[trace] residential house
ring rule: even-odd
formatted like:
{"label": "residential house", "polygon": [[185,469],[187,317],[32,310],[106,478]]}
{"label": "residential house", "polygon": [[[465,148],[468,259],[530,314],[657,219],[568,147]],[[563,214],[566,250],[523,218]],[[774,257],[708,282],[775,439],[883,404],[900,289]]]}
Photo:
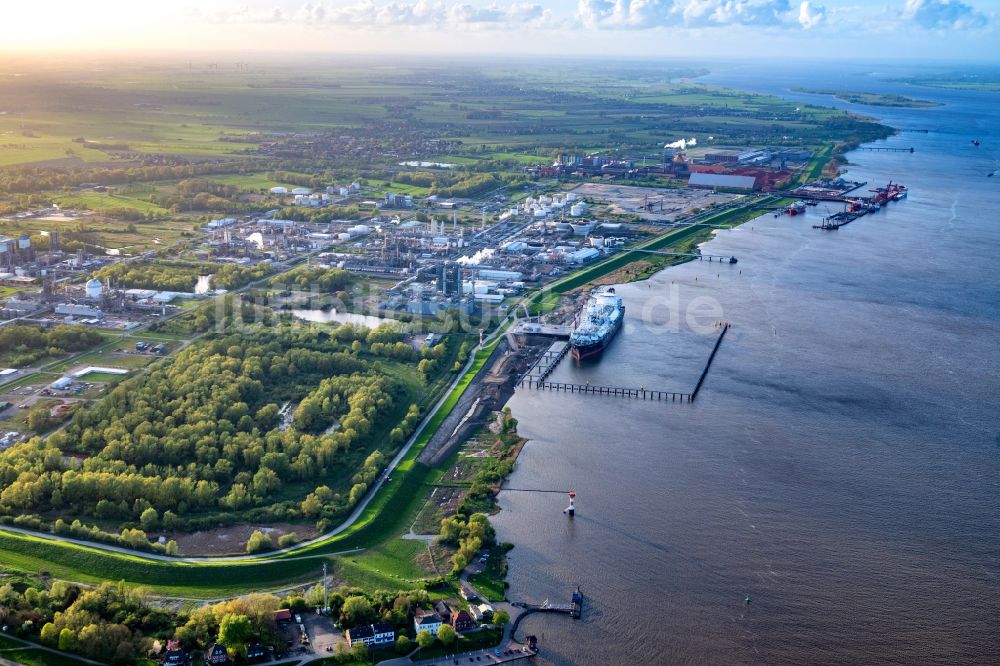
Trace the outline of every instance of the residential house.
{"label": "residential house", "polygon": [[414,618],[414,627],[416,633],[425,630],[436,636],[438,630],[443,624],[442,618],[437,612],[424,610],[419,608],[415,611]]}
{"label": "residential house", "polygon": [[349,629],[345,633],[345,637],[348,644],[353,646],[359,643],[370,645],[374,642],[374,631],[371,625],[363,625]]}
{"label": "residential house", "polygon": [[226,648],[220,644],[216,643],[212,643],[206,650],[204,659],[207,666],[223,666],[229,662],[228,654]]}
{"label": "residential house", "polygon": [[170,639],[167,643],[162,662],[164,666],[191,666],[191,657],[189,653],[181,647],[180,642],[175,639]]}
{"label": "residential house", "polygon": [[450,607],[443,601],[438,601],[433,605],[438,615],[442,618],[443,622],[450,624],[450,620],[452,612]]}
{"label": "residential house", "polygon": [[493,607],[486,603],[483,603],[478,605],[477,609],[482,617],[482,621],[487,622],[492,622],[494,613]]}
{"label": "residential house", "polygon": [[276,622],[280,624],[286,624],[291,622],[293,618],[291,610],[287,609],[281,609],[273,612],[273,617]]}
{"label": "residential house", "polygon": [[247,661],[260,660],[265,659],[266,655],[263,645],[257,639],[246,643],[246,657]]}
{"label": "residential house", "polygon": [[451,626],[458,632],[470,630],[476,626],[476,622],[470,613],[464,610],[458,610],[453,613],[451,619]]}
{"label": "residential house", "polygon": [[372,624],[373,634],[373,645],[383,645],[395,643],[395,632],[391,623],[384,622],[380,623]]}
{"label": "residential house", "polygon": [[493,617],[493,608],[488,604],[483,603],[478,605],[470,605],[470,613],[477,622],[491,622]]}
{"label": "residential house", "polygon": [[361,626],[349,629],[346,633],[346,640],[352,647],[359,642],[369,646],[379,646],[391,644],[395,641],[395,632],[391,624],[382,622],[373,625]]}

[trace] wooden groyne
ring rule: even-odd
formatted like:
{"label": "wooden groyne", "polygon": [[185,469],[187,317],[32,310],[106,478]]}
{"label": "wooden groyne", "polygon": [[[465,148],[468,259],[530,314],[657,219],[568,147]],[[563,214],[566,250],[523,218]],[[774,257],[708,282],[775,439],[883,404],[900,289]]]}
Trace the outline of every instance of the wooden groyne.
{"label": "wooden groyne", "polygon": [[721,325],[721,330],[720,334],[701,374],[695,388],[691,394],[690,400],[694,401],[709,371],[716,354],[726,333],[732,325],[724,321]]}

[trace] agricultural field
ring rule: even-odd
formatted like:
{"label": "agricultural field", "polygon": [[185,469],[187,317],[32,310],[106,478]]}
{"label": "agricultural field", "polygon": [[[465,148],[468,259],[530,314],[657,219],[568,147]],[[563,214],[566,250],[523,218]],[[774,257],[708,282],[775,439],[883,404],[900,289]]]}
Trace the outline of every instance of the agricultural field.
{"label": "agricultural field", "polygon": [[[398,154],[399,159],[431,159],[467,166],[481,159],[529,164],[546,163],[558,149],[654,146],[697,132],[730,144],[782,140],[773,131],[795,128],[794,142],[811,144],[844,137],[846,113],[809,105],[797,113],[793,105],[774,97],[717,89],[677,79],[675,71],[622,71],[620,67],[590,68],[584,73],[567,65],[543,69],[524,67],[478,71],[453,69],[428,63],[395,70],[333,68],[293,78],[278,67],[257,66],[249,73],[192,71],[164,64],[137,72],[125,68],[65,84],[70,71],[52,71],[0,83],[0,95],[19,101],[14,112],[0,118],[0,165],[43,163],[68,165],[111,162],[153,154],[197,160],[209,157],[235,161],[268,159],[281,132],[338,133],[364,127],[390,128],[404,121],[422,137],[439,139],[463,150],[440,155]],[[212,176],[218,181],[254,191],[287,183],[257,173]],[[79,113],[52,112],[51,96],[56,86],[66,104],[76,103]],[[855,132],[868,132],[870,123],[857,123]],[[364,159],[378,162],[378,154],[369,152]],[[99,84],[102,95],[91,94]]]}

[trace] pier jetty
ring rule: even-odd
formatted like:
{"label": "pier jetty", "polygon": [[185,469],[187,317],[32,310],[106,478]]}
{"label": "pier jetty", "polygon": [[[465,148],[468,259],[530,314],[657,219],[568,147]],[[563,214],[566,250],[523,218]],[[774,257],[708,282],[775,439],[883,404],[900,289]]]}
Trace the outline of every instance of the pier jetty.
{"label": "pier jetty", "polygon": [[510,636],[513,638],[521,621],[529,615],[536,613],[558,613],[568,615],[574,619],[581,619],[584,607],[584,597],[579,585],[571,596],[569,603],[552,603],[547,599],[540,604],[531,604],[523,602],[512,602],[511,605],[521,610],[512,624]]}
{"label": "pier jetty", "polygon": [[712,363],[727,332],[732,325],[728,322],[721,321],[716,323],[720,332],[693,391],[689,392],[670,391],[646,388],[645,386],[633,387],[548,381],[547,378],[566,354],[569,348],[568,343],[558,342],[551,345],[549,349],[529,371],[518,382],[518,387],[567,393],[596,395],[665,402],[694,402],[710,370]]}
{"label": "pier jetty", "polygon": [[650,389],[644,387],[634,388],[603,385],[540,381],[530,381],[526,378],[518,386],[541,390],[620,397],[643,400],[675,402],[690,402],[693,398],[692,394],[688,393]]}

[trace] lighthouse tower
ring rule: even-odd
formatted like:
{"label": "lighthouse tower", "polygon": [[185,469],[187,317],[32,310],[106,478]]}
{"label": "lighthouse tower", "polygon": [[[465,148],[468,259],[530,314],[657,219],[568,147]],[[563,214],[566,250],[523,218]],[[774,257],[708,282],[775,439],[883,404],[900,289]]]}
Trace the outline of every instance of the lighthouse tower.
{"label": "lighthouse tower", "polygon": [[569,497],[569,505],[564,511],[569,517],[573,517],[575,514],[575,500],[576,494],[573,490],[568,493]]}

